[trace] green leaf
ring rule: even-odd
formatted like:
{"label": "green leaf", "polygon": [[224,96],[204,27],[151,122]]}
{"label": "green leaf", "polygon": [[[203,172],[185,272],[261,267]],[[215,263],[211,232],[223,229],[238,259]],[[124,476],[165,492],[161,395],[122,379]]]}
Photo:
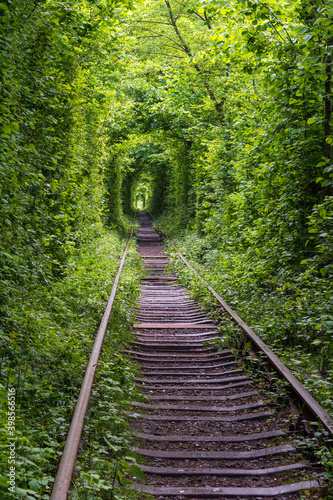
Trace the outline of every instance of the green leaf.
{"label": "green leaf", "polygon": [[17,498],[25,498],[27,494],[27,490],[21,489],[23,488],[15,487],[15,493],[17,496]]}
{"label": "green leaf", "polygon": [[312,123],[316,122],[317,118],[313,117],[312,117],[307,120],[307,124],[314,124]]}
{"label": "green leaf", "polygon": [[112,444],[104,437],[104,439],[106,443],[109,447],[109,448],[115,452],[118,452],[121,448],[121,446],[117,446]]}
{"label": "green leaf", "polygon": [[131,467],[131,471],[134,476],[135,477],[140,480],[147,482],[147,479],[145,475],[139,466],[135,464],[134,463]]}
{"label": "green leaf", "polygon": [[122,471],[118,469],[116,475],[118,481],[121,486],[123,486],[123,479],[124,475]]}
{"label": "green leaf", "polygon": [[2,132],[7,135],[11,134],[12,130],[10,126],[11,125],[5,125],[4,127],[3,125]]}
{"label": "green leaf", "polygon": [[16,122],[12,122],[11,125],[10,124],[12,130],[16,132],[20,131],[19,130],[19,124]]}
{"label": "green leaf", "polygon": [[41,484],[35,479],[31,479],[33,480],[29,481],[29,486],[31,490],[39,491],[41,487]]}

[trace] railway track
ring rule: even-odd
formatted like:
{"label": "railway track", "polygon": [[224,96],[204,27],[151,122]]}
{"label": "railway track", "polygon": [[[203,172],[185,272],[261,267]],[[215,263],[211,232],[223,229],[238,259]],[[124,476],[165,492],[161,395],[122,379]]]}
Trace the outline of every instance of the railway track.
{"label": "railway track", "polygon": [[[140,227],[137,233],[138,249],[142,257],[147,273],[141,284],[141,294],[137,307],[137,321],[134,325],[135,339],[127,352],[140,367],[142,373],[135,380],[145,401],[133,402],[128,418],[138,438],[133,448],[140,458],[140,465],[147,478],[147,483],[138,481],[132,485],[141,499],[184,500],[204,498],[213,500],[236,499],[322,500],[323,489],[317,471],[310,458],[294,445],[295,440],[304,436],[304,431],[296,432],[291,411],[287,409],[278,411],[274,403],[261,396],[259,389],[243,370],[227,346],[222,351],[208,341],[220,338],[216,325],[208,318],[200,307],[178,283],[177,276],[170,269],[161,237],[154,231],[148,214],[140,213]],[[105,334],[134,226],[134,222],[92,350],[56,476],[50,500],[67,500],[95,373]],[[266,358],[283,379],[288,382],[293,403],[301,408],[300,419],[307,415],[311,420],[317,420],[329,434],[333,435],[333,420],[319,405],[276,356],[205,281],[207,287],[221,306],[244,332],[255,348],[265,354]],[[183,262],[204,281],[186,260],[184,256],[176,249]]]}
{"label": "railway track", "polygon": [[290,412],[277,413],[260,394],[258,389],[236,361],[229,349],[219,351],[208,342],[219,335],[215,325],[205,314],[200,307],[177,282],[177,277],[170,271],[167,257],[162,253],[163,245],[159,235],[153,230],[148,214],[140,213],[140,229],[137,234],[138,245],[147,273],[141,284],[141,294],[137,309],[136,338],[129,353],[141,368],[141,376],[135,380],[147,402],[133,403],[134,414],[129,417],[138,437],[135,449],[141,456],[141,467],[148,480],[148,485],[136,483],[134,489],[157,498],[177,500],[203,498],[216,499],[235,498],[240,499],[299,499],[303,493],[309,498],[320,498],[320,484],[312,470],[311,465],[293,444],[295,436],[289,434]]}

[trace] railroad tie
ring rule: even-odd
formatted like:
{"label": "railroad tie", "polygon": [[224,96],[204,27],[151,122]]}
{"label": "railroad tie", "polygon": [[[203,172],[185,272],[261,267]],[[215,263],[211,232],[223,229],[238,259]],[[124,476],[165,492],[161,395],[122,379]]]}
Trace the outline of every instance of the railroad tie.
{"label": "railroad tie", "polygon": [[157,498],[178,499],[271,498],[285,496],[290,500],[297,500],[300,491],[319,488],[320,484],[312,474],[310,466],[294,445],[288,430],[290,416],[287,411],[281,416],[265,400],[232,354],[228,346],[218,347],[221,337],[214,322],[208,318],[202,309],[177,282],[177,277],[170,267],[161,238],[153,229],[149,216],[143,212],[139,214],[140,226],[137,237],[139,250],[147,273],[140,287],[141,295],[136,308],[137,318],[134,327],[136,338],[127,352],[140,367],[141,375],[134,378],[143,400],[133,402],[131,410],[126,413],[137,437],[132,449],[140,456],[140,466],[147,478],[147,483],[136,481],[132,488]]}

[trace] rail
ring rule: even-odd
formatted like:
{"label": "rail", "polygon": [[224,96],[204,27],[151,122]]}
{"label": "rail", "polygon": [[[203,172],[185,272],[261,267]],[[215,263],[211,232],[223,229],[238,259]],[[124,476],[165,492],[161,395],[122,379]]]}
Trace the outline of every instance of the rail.
{"label": "rail", "polygon": [[88,405],[97,365],[109,320],[117,289],[120,277],[125,261],[131,239],[133,234],[135,219],[134,217],[131,230],[119,267],[107,305],[99,327],[87,367],[69,430],[51,495],[50,500],[66,500],[68,491],[70,487],[73,472],[84,422],[84,420]]}
{"label": "rail", "polygon": [[301,408],[302,413],[306,413],[304,410],[304,404],[308,414],[323,425],[323,426],[329,433],[333,434],[333,420],[310,394],[298,380],[274,353],[260,338],[228,305],[222,298],[200,274],[196,270],[187,260],[178,249],[167,234],[154,222],[156,229],[165,237],[166,237],[184,263],[206,286],[222,307],[242,329],[258,350],[264,353],[267,357],[269,362],[273,367],[289,384],[292,390],[297,396],[302,403]]}

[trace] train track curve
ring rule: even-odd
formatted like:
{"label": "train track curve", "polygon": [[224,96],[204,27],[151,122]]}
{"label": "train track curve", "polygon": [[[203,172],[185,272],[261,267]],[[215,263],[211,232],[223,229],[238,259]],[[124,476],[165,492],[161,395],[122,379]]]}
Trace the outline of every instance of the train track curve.
{"label": "train track curve", "polygon": [[135,414],[128,417],[139,438],[134,449],[142,456],[140,466],[147,476],[148,484],[136,483],[133,487],[144,494],[151,494],[154,498],[175,500],[205,498],[222,500],[227,498],[244,499],[299,499],[303,493],[309,498],[320,498],[320,484],[308,461],[293,444],[295,437],[288,432],[290,420],[289,412],[279,414],[261,396],[257,388],[244,372],[229,349],[219,351],[208,342],[219,336],[216,325],[208,318],[200,307],[177,282],[177,277],[170,271],[167,257],[162,253],[163,243],[157,232],[153,230],[148,214],[140,213],[140,227],[137,233],[138,249],[142,257],[147,273],[141,284],[141,294],[137,310],[137,321],[134,327],[136,338],[128,352],[140,367],[142,375],[135,380],[147,402],[133,402]]}

